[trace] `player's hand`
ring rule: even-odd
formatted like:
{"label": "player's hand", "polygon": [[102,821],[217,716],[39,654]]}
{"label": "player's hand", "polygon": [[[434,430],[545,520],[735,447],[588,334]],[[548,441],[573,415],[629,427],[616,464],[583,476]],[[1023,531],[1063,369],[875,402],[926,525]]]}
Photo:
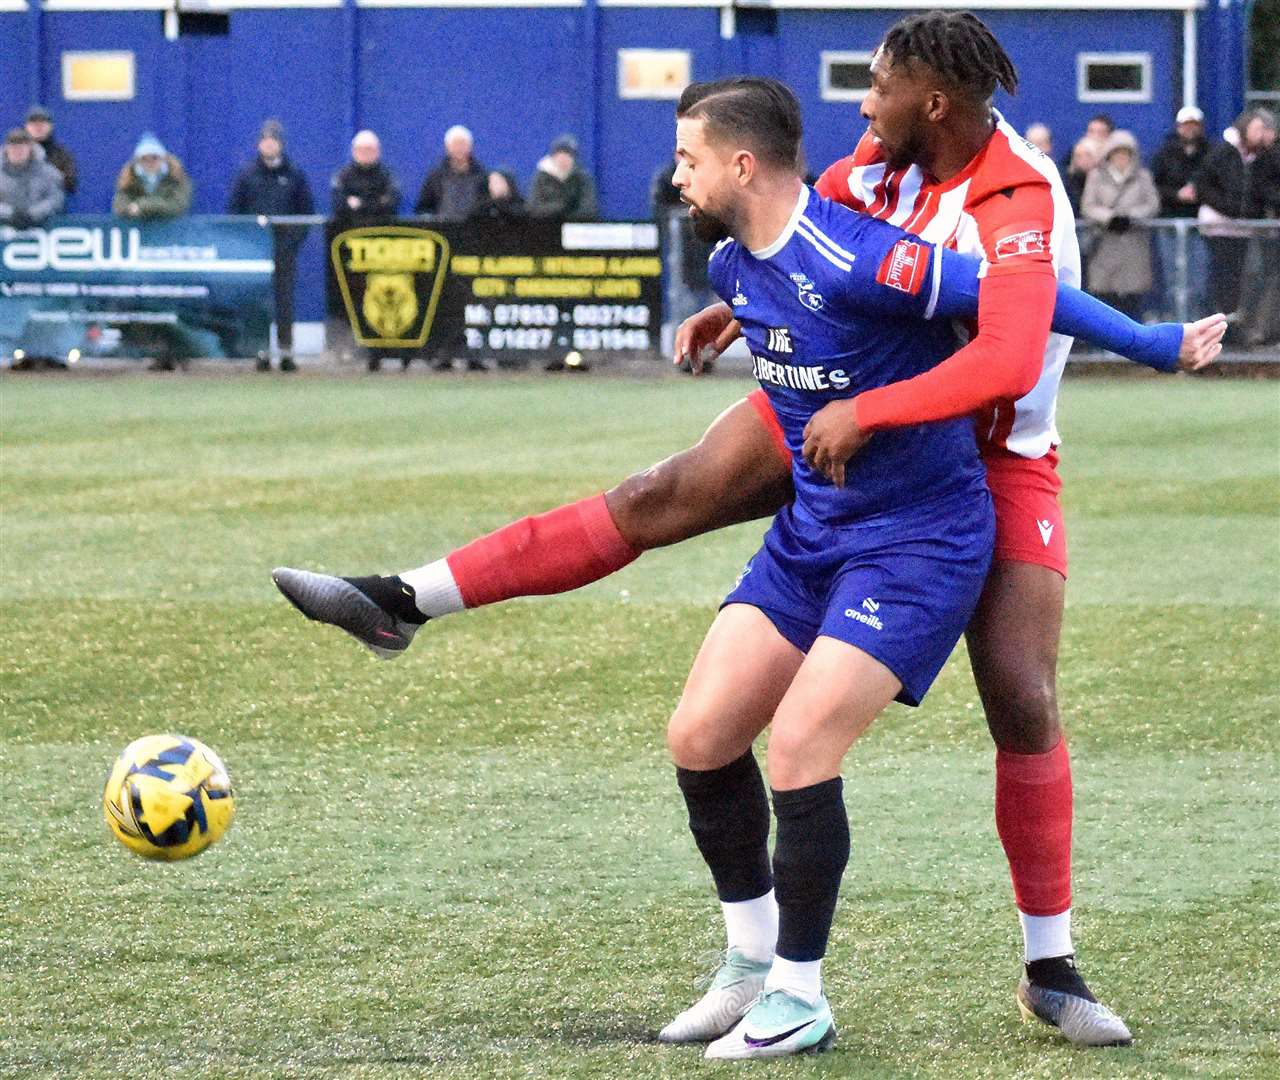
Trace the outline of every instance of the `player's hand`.
{"label": "player's hand", "polygon": [[854,399],[844,399],[828,403],[813,415],[804,429],[803,457],[810,467],[828,477],[836,487],[844,487],[846,464],[872,436],[857,425]]}
{"label": "player's hand", "polygon": [[1183,341],[1179,352],[1178,369],[1185,371],[1198,371],[1213,362],[1222,351],[1222,340],[1228,324],[1225,315],[1217,313],[1197,321],[1183,325]]}
{"label": "player's hand", "polygon": [[740,333],[740,326],[732,316],[732,311],[727,304],[721,302],[708,307],[684,320],[677,330],[674,341],[673,364],[678,367],[687,361],[694,375],[702,374],[705,349],[712,349],[712,357],[718,357]]}

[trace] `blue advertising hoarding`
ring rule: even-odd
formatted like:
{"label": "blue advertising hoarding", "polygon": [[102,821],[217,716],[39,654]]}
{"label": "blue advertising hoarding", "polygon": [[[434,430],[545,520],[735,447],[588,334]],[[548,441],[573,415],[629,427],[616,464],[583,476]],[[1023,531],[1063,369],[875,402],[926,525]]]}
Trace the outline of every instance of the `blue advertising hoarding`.
{"label": "blue advertising hoarding", "polygon": [[267,349],[272,315],[272,242],[270,230],[249,218],[186,218],[162,222],[134,222],[111,216],[65,216],[22,231],[0,226],[0,352],[63,358],[76,351],[83,357],[162,357],[171,359],[249,357]]}

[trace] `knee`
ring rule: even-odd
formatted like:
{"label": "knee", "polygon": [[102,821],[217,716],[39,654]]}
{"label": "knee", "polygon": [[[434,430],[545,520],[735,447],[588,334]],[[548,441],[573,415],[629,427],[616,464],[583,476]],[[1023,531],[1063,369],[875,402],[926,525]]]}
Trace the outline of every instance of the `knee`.
{"label": "knee", "polygon": [[783,728],[776,724],[770,734],[766,760],[769,785],[776,790],[790,790],[809,786],[838,773],[838,762],[833,773],[831,766],[819,752],[814,740],[807,738],[802,731]]}
{"label": "knee", "polygon": [[610,512],[622,536],[634,547],[648,549],[667,545],[685,538],[680,532],[679,519],[683,510],[678,499],[680,459],[677,455],[629,477],[608,493],[607,500]]}
{"label": "knee", "polygon": [[667,730],[667,744],[674,764],[680,768],[703,771],[719,768],[740,757],[744,749],[728,745],[720,730],[722,726],[715,723],[714,719],[700,710],[686,707],[682,704],[676,711],[669,722]]}
{"label": "knee", "polygon": [[1004,692],[988,703],[987,720],[991,734],[998,748],[1014,753],[1031,754],[1048,752],[1061,738],[1054,680],[1051,673],[1037,673],[1006,681]]}

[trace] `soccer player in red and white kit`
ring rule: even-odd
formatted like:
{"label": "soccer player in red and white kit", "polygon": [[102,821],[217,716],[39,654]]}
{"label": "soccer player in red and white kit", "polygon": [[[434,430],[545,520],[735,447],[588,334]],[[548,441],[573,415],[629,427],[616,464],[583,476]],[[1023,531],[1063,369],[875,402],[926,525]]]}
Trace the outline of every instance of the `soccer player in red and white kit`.
{"label": "soccer player in red and white kit", "polygon": [[[1123,1044],[1131,1037],[1122,1020],[1093,997],[1074,965],[1070,925],[1071,773],[1058,721],[1055,682],[1066,567],[1053,420],[1057,388],[1070,342],[1049,333],[1057,277],[1078,284],[1079,264],[1072,213],[1053,165],[992,112],[991,99],[997,82],[1012,92],[1017,83],[1013,65],[987,28],[969,13],[937,12],[905,18],[890,30],[873,66],[873,85],[862,107],[871,127],[854,154],[824,172],[818,191],[933,240],[986,257],[990,269],[980,291],[976,335],[964,348],[924,375],[825,406],[810,422],[803,453],[810,464],[842,483],[844,464],[875,431],[983,411],[979,434],[997,515],[996,558],[966,639],[974,673],[996,748],[996,821],[1009,864],[1024,935],[1026,972],[1016,992],[1020,1005],[1080,1045]],[[399,655],[424,620],[520,596],[567,592],[621,569],[646,550],[778,511],[791,497],[789,454],[762,391],[722,413],[699,443],[604,493],[513,524],[399,577],[333,579],[292,570],[276,571],[277,585],[309,617],[338,623],[384,656]],[[740,957],[746,970],[769,959],[778,927],[773,895],[724,907],[731,957]],[[732,332],[730,307],[719,305],[686,322],[677,337],[677,355],[693,355]],[[682,1016],[682,1032],[697,1031],[700,1016],[722,1018],[727,999],[749,1003],[752,995],[732,971],[723,970],[704,999]],[[1206,319],[1185,329],[1182,366],[1198,368],[1218,354],[1222,323]],[[335,595],[325,584],[347,581],[369,598],[367,626],[355,625],[350,603],[340,619],[326,609]],[[910,246],[879,268],[882,283],[912,288]]]}

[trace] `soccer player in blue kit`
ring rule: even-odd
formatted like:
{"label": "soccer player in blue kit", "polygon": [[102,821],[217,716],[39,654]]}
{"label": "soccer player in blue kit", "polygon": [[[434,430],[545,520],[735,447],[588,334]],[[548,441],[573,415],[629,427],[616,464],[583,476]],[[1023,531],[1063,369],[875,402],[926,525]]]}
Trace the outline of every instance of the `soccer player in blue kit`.
{"label": "soccer player in blue kit", "polygon": [[[798,103],[789,89],[775,80],[742,78],[689,86],[677,107],[677,184],[701,239],[723,238],[709,260],[711,285],[733,307],[793,456],[794,502],[780,512],[708,631],[669,726],[668,741],[694,836],[729,914],[769,919],[770,889],[776,895],[777,945],[762,992],[740,1022],[706,1049],[709,1059],[769,1057],[826,1048],[836,1032],[819,973],[851,845],[839,768],[849,747],[891,701],[919,704],[959,639],[977,604],[991,559],[994,529],[992,506],[969,417],[880,433],[849,464],[840,487],[807,464],[801,452],[809,419],[827,403],[924,372],[955,350],[953,331],[945,319],[932,322],[945,266],[938,252],[881,223],[819,198],[800,180],[801,124]],[[770,725],[767,766],[778,830],[771,864],[768,853],[769,807],[751,744]],[[677,1042],[678,1017],[662,1036]]]}

